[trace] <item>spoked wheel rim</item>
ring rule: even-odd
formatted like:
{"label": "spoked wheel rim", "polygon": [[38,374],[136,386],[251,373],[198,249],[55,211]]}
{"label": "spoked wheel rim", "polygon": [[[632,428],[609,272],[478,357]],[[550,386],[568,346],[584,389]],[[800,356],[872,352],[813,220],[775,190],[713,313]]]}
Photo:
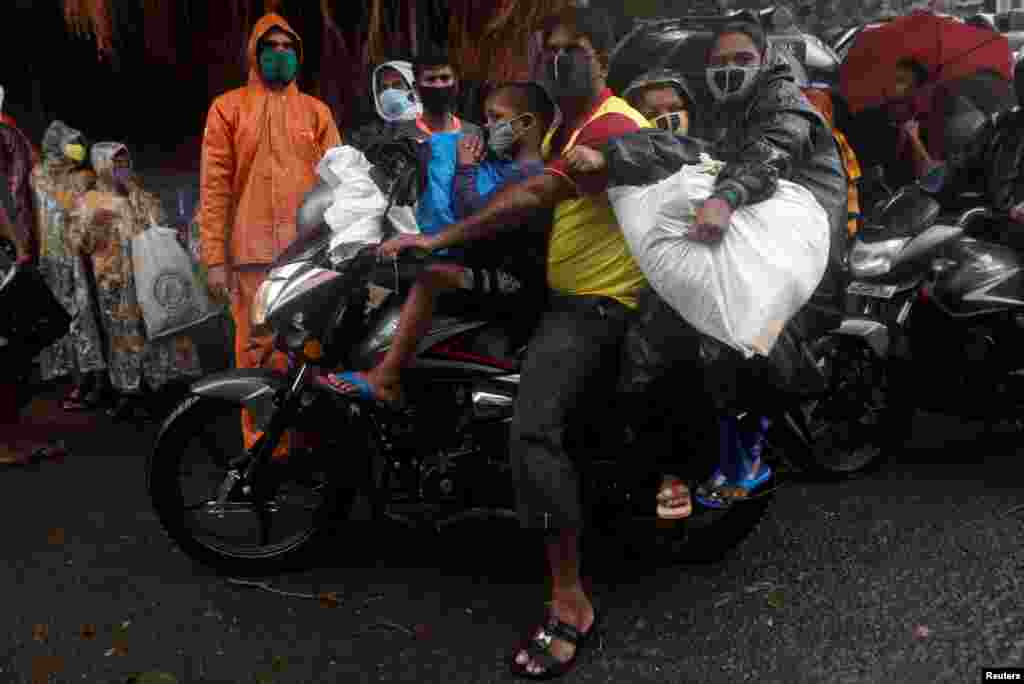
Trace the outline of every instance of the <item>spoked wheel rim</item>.
{"label": "spoked wheel rim", "polygon": [[830,376],[830,390],[824,399],[807,402],[803,407],[805,419],[810,430],[815,461],[824,469],[841,474],[853,474],[866,468],[878,460],[883,449],[882,438],[886,408],[887,378],[882,367],[871,359],[864,350],[839,349],[827,358],[825,372]]}
{"label": "spoked wheel rim", "polygon": [[[240,410],[228,411],[203,425],[201,429],[187,440],[178,460],[174,485],[174,496],[183,525],[197,543],[220,555],[246,559],[257,559],[279,556],[307,542],[317,531],[317,515],[328,503],[327,475],[302,463],[270,465],[273,471],[267,475],[280,483],[267,507],[257,507],[250,493],[245,493],[241,479],[231,488],[231,492],[224,504],[218,503],[218,492],[228,478],[231,460],[243,453],[240,432]],[[244,473],[244,463],[233,472],[240,476]]]}

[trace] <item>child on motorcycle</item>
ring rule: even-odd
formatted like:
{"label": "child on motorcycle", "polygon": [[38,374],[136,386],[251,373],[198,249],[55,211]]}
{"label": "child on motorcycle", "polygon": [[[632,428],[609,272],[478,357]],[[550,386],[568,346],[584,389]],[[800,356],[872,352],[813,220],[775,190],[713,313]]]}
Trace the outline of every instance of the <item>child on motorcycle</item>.
{"label": "child on motorcycle", "polygon": [[[498,191],[544,171],[541,150],[544,137],[554,120],[554,105],[542,87],[531,83],[509,83],[498,86],[485,101],[487,141],[457,133],[436,133],[428,142],[432,149],[427,188],[420,200],[417,217],[421,231],[428,235],[442,231],[452,223],[476,212]],[[395,405],[402,403],[401,371],[413,361],[419,343],[429,330],[440,293],[462,289],[477,307],[493,314],[523,306],[524,295],[531,290],[543,290],[543,272],[531,273],[530,259],[508,260],[509,250],[488,245],[465,252],[445,254],[451,261],[428,266],[418,277],[403,307],[394,340],[381,363],[366,372],[322,373],[316,381],[343,395]],[[453,170],[445,161],[446,155],[458,161]],[[512,249],[523,253],[521,244]]]}

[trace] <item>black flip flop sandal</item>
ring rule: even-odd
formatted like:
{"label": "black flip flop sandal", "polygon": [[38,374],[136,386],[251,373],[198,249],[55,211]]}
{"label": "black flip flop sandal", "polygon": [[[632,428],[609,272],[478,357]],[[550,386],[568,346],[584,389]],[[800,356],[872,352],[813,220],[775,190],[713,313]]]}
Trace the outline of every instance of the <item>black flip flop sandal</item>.
{"label": "black flip flop sandal", "polygon": [[[512,663],[512,673],[519,678],[539,681],[556,679],[564,676],[574,669],[589,643],[599,640],[599,617],[596,612],[594,621],[587,633],[580,633],[577,628],[552,616],[544,626],[522,647],[516,650]],[[558,660],[550,651],[551,643],[557,639],[574,646],[573,656],[567,661]],[[517,664],[515,659],[521,651],[526,651],[532,663],[538,664],[543,668],[541,672],[534,674],[527,670],[527,666]]]}

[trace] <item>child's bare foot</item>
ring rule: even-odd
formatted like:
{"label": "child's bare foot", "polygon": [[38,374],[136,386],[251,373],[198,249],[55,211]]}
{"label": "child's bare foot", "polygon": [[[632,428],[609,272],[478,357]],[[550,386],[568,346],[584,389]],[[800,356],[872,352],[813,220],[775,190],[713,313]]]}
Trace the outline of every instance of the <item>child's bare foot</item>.
{"label": "child's bare foot", "polygon": [[396,404],[402,401],[402,395],[400,379],[386,376],[374,370],[366,372],[348,372],[324,374],[317,379],[320,383],[341,394],[358,396],[362,398],[375,400],[390,404]]}

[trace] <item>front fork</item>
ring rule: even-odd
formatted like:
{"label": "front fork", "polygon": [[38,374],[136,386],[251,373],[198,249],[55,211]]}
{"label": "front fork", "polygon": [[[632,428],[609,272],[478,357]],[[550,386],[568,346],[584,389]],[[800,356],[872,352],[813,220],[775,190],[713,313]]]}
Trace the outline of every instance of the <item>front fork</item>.
{"label": "front fork", "polygon": [[[272,414],[267,427],[252,448],[231,461],[228,472],[218,491],[217,503],[221,505],[225,503],[237,484],[242,482],[242,493],[247,496],[254,495],[257,502],[263,501],[270,494],[269,489],[270,479],[256,480],[257,471],[265,471],[264,467],[271,462],[273,452],[284,433],[292,422],[299,407],[303,388],[307,382],[311,371],[309,364],[303,362],[288,389],[280,392],[273,399],[276,409]],[[253,487],[254,482],[260,482],[265,486]],[[244,474],[239,471],[243,464],[245,468]]]}

